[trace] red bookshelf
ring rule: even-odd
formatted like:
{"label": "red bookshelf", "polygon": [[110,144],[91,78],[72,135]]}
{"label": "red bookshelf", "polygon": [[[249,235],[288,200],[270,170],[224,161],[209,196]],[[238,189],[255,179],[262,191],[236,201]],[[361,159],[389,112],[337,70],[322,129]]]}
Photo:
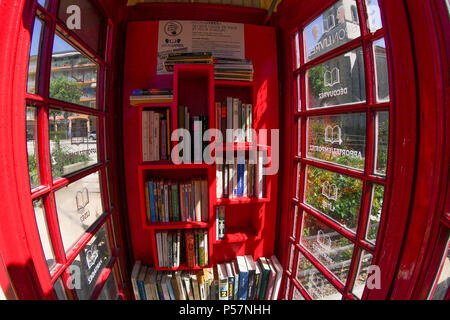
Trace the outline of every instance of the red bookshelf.
{"label": "red bookshelf", "polygon": [[[188,65],[176,66],[173,75],[156,75],[156,57],[158,25],[158,21],[138,21],[128,23],[124,76],[123,127],[125,172],[129,222],[134,256],[135,260],[142,260],[143,264],[154,266],[159,270],[176,270],[158,267],[155,233],[162,230],[177,230],[208,229],[209,261],[211,265],[233,259],[238,255],[251,254],[256,259],[262,256],[271,256],[274,251],[276,216],[277,212],[277,187],[278,175],[266,177],[266,197],[262,199],[256,198],[216,199],[216,165],[203,164],[173,164],[171,160],[151,161],[142,161],[142,111],[169,107],[171,131],[177,129],[178,105],[187,105],[191,115],[208,115],[209,128],[215,127],[215,102],[224,102],[228,96],[240,99],[244,103],[253,104],[253,125],[255,129],[279,129],[278,106],[278,84],[275,33],[273,28],[253,25],[245,25],[246,44],[245,42],[246,59],[253,60],[254,72],[254,81],[215,81],[213,65]],[[202,177],[208,180],[209,190],[209,222],[191,222],[147,223],[144,182],[151,178],[181,180]],[[129,102],[131,91],[140,88],[173,88],[174,99],[172,103],[147,103],[132,107]],[[226,207],[226,234],[224,239],[216,240],[215,210],[218,205]],[[247,143],[224,144],[221,150],[250,151],[256,147],[260,150],[267,150],[270,158],[271,142],[266,145]],[[182,265],[177,270],[196,269]],[[148,40],[142,41],[141,34],[148,34]]]}

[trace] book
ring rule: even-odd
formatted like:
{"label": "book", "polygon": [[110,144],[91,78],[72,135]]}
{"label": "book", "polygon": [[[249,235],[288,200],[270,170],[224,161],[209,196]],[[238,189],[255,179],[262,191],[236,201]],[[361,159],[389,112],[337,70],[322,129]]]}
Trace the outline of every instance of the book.
{"label": "book", "polygon": [[173,286],[172,284],[173,274],[170,272],[169,271],[166,275],[166,283],[168,290],[170,298],[170,300],[177,300],[175,295],[175,291]]}
{"label": "book", "polygon": [[246,300],[247,298],[248,282],[248,271],[246,261],[244,256],[238,256],[236,257],[237,265],[237,270],[239,273],[239,285],[238,300]]}
{"label": "book", "polygon": [[260,257],[258,260],[262,273],[261,280],[261,284],[259,292],[259,300],[264,300],[266,296],[266,294],[267,286],[270,274],[271,271],[269,266],[265,257]]}
{"label": "book", "polygon": [[272,296],[272,300],[276,300],[278,299],[279,291],[281,284],[283,272],[283,269],[280,262],[279,261],[276,257],[277,256],[272,255],[270,259],[271,262],[276,272],[276,276],[275,280],[274,285]]}
{"label": "book", "polygon": [[261,286],[262,274],[262,270],[260,264],[257,262],[255,262],[256,271],[255,272],[255,289],[254,300],[258,300],[259,298],[260,290]]}
{"label": "book", "polygon": [[201,221],[204,222],[208,222],[209,220],[209,194],[208,181],[206,180],[201,180]]}
{"label": "book", "polygon": [[145,291],[145,285],[144,281],[147,271],[148,266],[142,265],[144,266],[141,266],[137,280],[137,284],[140,300],[147,300],[147,299]]}
{"label": "book", "polygon": [[271,259],[267,259],[268,267],[269,265],[270,271],[267,286],[265,300],[271,300],[275,282],[276,276],[276,272],[274,267],[270,260]]}
{"label": "book", "polygon": [[234,286],[235,276],[233,272],[232,264],[230,263],[226,263],[225,265],[228,277],[228,300],[235,300],[234,293]]}
{"label": "book", "polygon": [[133,267],[131,275],[131,281],[134,294],[135,300],[140,300],[140,296],[138,287],[137,282],[142,263],[140,260],[136,261]]}
{"label": "book", "polygon": [[234,260],[231,262],[231,266],[234,277],[234,285],[233,300],[238,300],[239,286],[239,274],[236,260]]}
{"label": "book", "polygon": [[256,280],[255,279],[256,267],[252,256],[250,255],[245,255],[245,261],[247,265],[248,275],[248,285],[247,300],[254,300],[255,288],[255,284]]}
{"label": "book", "polygon": [[216,171],[216,197],[219,198],[223,198],[224,193],[223,190],[223,184],[224,186],[223,179],[223,169],[224,165],[222,164],[217,164]]}
{"label": "book", "polygon": [[194,273],[196,272],[192,272],[190,275],[193,292],[194,298],[194,300],[201,300],[200,297],[200,292],[198,282],[197,274]]}
{"label": "book", "polygon": [[152,286],[152,276],[155,275],[155,269],[150,267],[147,270],[147,272],[144,279],[144,285],[145,293],[147,300],[156,300]]}
{"label": "book", "polygon": [[190,275],[188,271],[183,271],[181,275],[181,278],[184,290],[186,293],[186,300],[194,300],[193,292],[191,283],[190,279]]}
{"label": "book", "polygon": [[194,182],[195,192],[195,196],[194,194],[195,200],[195,221],[201,221],[202,213],[202,207],[201,203],[202,199],[201,190],[201,181],[199,180],[195,180]]}
{"label": "book", "polygon": [[217,273],[219,281],[219,288],[218,286],[219,292],[219,300],[228,300],[228,277],[226,268],[224,264],[218,264],[217,267]]}
{"label": "book", "polygon": [[216,206],[216,240],[219,240],[224,239],[225,233],[225,207],[223,206]]}
{"label": "book", "polygon": [[200,300],[206,300],[206,293],[205,276],[202,269],[197,272],[198,286],[199,286]]}

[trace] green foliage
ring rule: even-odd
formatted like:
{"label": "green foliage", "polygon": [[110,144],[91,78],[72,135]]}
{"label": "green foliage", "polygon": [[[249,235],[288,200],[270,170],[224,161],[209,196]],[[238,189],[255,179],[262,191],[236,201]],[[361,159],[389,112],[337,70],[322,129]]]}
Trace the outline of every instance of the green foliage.
{"label": "green foliage", "polygon": [[308,84],[313,94],[313,95],[317,97],[324,89],[324,73],[326,72],[326,68],[325,65],[318,65],[308,70]]}
{"label": "green foliage", "polygon": [[28,157],[28,165],[30,182],[31,188],[33,188],[39,185],[39,175],[37,165],[37,160],[35,155],[33,154],[29,154]]}
{"label": "green foliage", "polygon": [[69,81],[67,77],[60,76],[51,80],[50,87],[50,91],[49,93],[51,98],[57,99],[63,101],[71,103],[80,104],[80,99],[83,94],[83,92],[80,84],[74,81]]}

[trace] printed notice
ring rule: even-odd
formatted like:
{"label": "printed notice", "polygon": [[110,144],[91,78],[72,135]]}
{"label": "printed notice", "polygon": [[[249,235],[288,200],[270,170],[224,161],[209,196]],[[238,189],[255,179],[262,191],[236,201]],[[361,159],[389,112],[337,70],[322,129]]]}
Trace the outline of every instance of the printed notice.
{"label": "printed notice", "polygon": [[230,23],[207,21],[160,21],[159,25],[157,64],[157,74],[170,74],[164,70],[164,61],[169,53],[204,52],[211,52],[215,57],[241,59],[245,59],[244,24]]}

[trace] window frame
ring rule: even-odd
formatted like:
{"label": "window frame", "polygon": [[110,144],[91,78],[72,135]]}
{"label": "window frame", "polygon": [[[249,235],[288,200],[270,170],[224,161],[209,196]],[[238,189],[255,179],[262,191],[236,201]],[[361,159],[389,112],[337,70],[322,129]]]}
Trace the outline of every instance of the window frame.
{"label": "window frame", "polygon": [[[379,184],[383,186],[385,200],[389,185],[390,160],[392,156],[392,135],[389,133],[388,158],[385,176],[374,174],[376,140],[374,136],[375,130],[375,117],[377,112],[384,111],[389,112],[389,132],[392,132],[392,114],[390,110],[392,103],[392,92],[388,102],[377,102],[376,97],[375,60],[372,46],[375,41],[386,37],[384,19],[382,28],[373,33],[370,32],[366,16],[367,9],[365,0],[355,0],[357,7],[360,32],[360,36],[307,62],[305,56],[303,29],[311,22],[315,20],[319,15],[313,14],[311,18],[304,21],[290,32],[291,62],[290,70],[291,88],[294,92],[288,105],[292,108],[291,115],[291,147],[294,151],[289,160],[291,172],[296,172],[299,164],[300,172],[299,198],[296,197],[295,190],[298,178],[296,173],[290,177],[290,206],[297,206],[299,215],[295,240],[289,232],[286,248],[290,248],[291,244],[295,246],[292,272],[285,270],[286,280],[292,282],[287,298],[292,298],[294,288],[300,291],[304,298],[310,300],[311,296],[297,279],[298,263],[300,254],[311,262],[343,296],[343,299],[354,300],[358,298],[351,292],[359,269],[361,257],[363,250],[373,255],[372,264],[376,258],[377,244],[373,244],[365,239],[366,231],[370,216],[372,185]],[[366,130],[365,161],[363,170],[353,169],[307,157],[307,119],[311,116],[349,114],[359,112],[366,113]],[[310,68],[350,51],[359,47],[363,48],[366,94],[366,101],[361,103],[346,104],[341,106],[325,108],[308,109],[306,94],[306,71]],[[306,166],[311,166],[332,172],[360,179],[362,183],[362,193],[357,226],[355,233],[337,223],[322,213],[308,205],[304,204],[306,183]],[[303,224],[303,211],[307,213],[348,239],[354,246],[352,260],[350,265],[346,283],[342,283],[314,256],[300,244]],[[382,233],[386,218],[384,213],[386,206],[384,200],[378,235]],[[316,13],[321,13],[338,1],[327,1]],[[288,217],[288,226],[292,226],[294,210],[290,210]],[[300,141],[301,149],[297,150],[298,140],[299,122],[301,127]],[[300,77],[300,94],[297,90],[297,77]],[[365,289],[361,299],[366,299],[369,292]],[[299,59],[299,68],[297,65],[296,52],[300,54]],[[297,37],[300,47],[297,51],[296,44]],[[389,84],[392,85],[392,79],[389,73]],[[391,70],[388,56],[388,71]],[[300,110],[298,110],[298,101],[300,101]],[[382,4],[378,2],[381,9]]]}
{"label": "window frame", "polygon": [[[107,266],[103,268],[96,282],[91,299],[95,299],[101,291],[110,273],[114,270],[119,292],[123,297],[123,286],[117,275],[120,271],[118,249],[115,245],[115,230],[112,222],[117,211],[111,204],[109,185],[110,177],[106,173],[111,171],[112,163],[107,157],[106,152],[108,140],[105,135],[107,123],[111,123],[112,116],[109,109],[105,105],[105,88],[108,84],[105,80],[105,71],[111,68],[110,46],[112,29],[112,24],[97,1],[91,0],[92,3],[102,14],[106,32],[104,39],[100,39],[102,48],[99,53],[92,49],[57,17],[59,1],[49,1],[47,8],[43,7],[34,0],[32,12],[33,21],[29,30],[33,30],[35,19],[39,18],[43,24],[42,36],[38,53],[37,66],[38,74],[36,78],[36,93],[25,93],[26,106],[32,106],[36,108],[37,118],[37,146],[40,182],[40,186],[31,189],[31,201],[42,199],[44,206],[51,243],[55,255],[56,265],[50,270],[46,270],[49,275],[51,287],[61,278],[66,296],[70,299],[77,299],[76,291],[67,285],[71,280],[68,268],[79,254],[101,227],[105,226],[111,248],[112,256]],[[49,118],[50,109],[95,116],[98,120],[96,145],[98,156],[98,162],[62,177],[53,180],[50,161]],[[56,34],[81,53],[96,63],[98,67],[96,92],[97,108],[92,108],[55,99],[49,97],[53,42]],[[55,200],[55,192],[60,189],[91,174],[96,172],[100,174],[99,179],[101,197],[103,204],[104,212],[86,231],[67,252],[64,251]],[[56,299],[56,294],[53,289],[52,297]]]}

